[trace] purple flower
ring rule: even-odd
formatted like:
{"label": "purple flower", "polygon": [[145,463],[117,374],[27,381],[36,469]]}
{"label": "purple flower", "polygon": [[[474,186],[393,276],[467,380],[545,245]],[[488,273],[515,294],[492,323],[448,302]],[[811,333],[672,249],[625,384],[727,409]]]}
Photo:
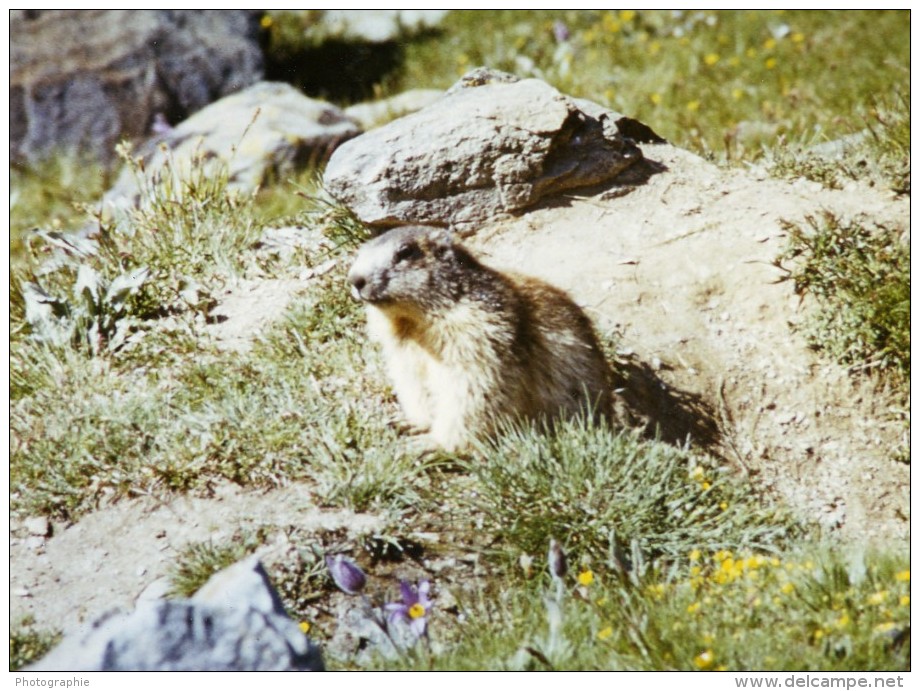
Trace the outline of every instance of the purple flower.
{"label": "purple flower", "polygon": [[343,591],[348,594],[353,595],[358,593],[364,588],[366,581],[366,577],[364,573],[355,563],[341,555],[335,555],[331,556],[327,555],[325,559],[326,564],[332,578],[336,585]]}
{"label": "purple flower", "polygon": [[430,581],[422,580],[416,588],[405,581],[400,581],[400,589],[402,598],[401,602],[386,603],[385,609],[388,613],[388,620],[392,624],[398,621],[408,624],[411,630],[419,637],[424,636],[426,632],[428,612],[432,605],[432,601],[429,596],[430,588]]}
{"label": "purple flower", "polygon": [[569,30],[565,23],[560,20],[556,20],[553,25],[553,32],[555,40],[559,43],[562,43],[568,40],[570,36]]}

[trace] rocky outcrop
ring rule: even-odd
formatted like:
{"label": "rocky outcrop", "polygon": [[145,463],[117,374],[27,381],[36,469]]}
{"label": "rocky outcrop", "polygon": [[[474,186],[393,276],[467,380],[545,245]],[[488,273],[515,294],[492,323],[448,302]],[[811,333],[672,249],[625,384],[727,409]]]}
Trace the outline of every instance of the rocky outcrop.
{"label": "rocky outcrop", "polygon": [[615,125],[616,113],[591,114],[545,82],[533,79],[513,81],[500,73],[494,78],[480,71],[466,77],[444,97],[426,108],[357,137],[336,149],[325,171],[324,182],[327,191],[351,209],[365,223],[383,228],[408,222],[451,226],[463,233],[488,220],[522,211],[547,197],[569,190],[610,181],[643,158],[637,146],[619,133]]}
{"label": "rocky outcrop", "polygon": [[112,612],[99,618],[80,633],[67,638],[27,671],[282,671],[286,670],[323,671],[324,665],[320,651],[287,615],[262,566],[254,556],[214,575],[190,600],[158,600],[141,602],[132,613]]}
{"label": "rocky outcrop", "polygon": [[264,67],[259,41],[259,12],[236,10],[13,10],[10,21],[10,101],[10,154],[13,159],[33,162],[60,151],[87,154],[105,162],[114,161],[114,146],[122,137],[136,138],[147,134],[158,112],[172,122],[179,121],[215,100],[251,84],[262,78]]}
{"label": "rocky outcrop", "polygon": [[368,130],[422,109],[438,100],[444,95],[444,91],[433,89],[413,89],[382,100],[367,101],[347,107],[344,111],[346,115],[356,121],[364,130]]}
{"label": "rocky outcrop", "polygon": [[[282,175],[314,161],[324,160],[337,144],[360,133],[359,127],[338,108],[327,103],[306,97],[288,84],[262,82],[213,103],[152,141],[137,153],[144,159],[145,173],[150,176],[158,175],[168,161],[171,172],[188,179],[192,165],[213,175],[226,174],[231,187],[244,191],[252,191],[269,175]],[[104,198],[105,209],[119,209],[135,205],[138,200],[138,189],[135,171],[126,168]]]}
{"label": "rocky outcrop", "polygon": [[376,43],[393,42],[406,38],[437,26],[447,14],[447,10],[293,10],[269,10],[270,15],[276,17],[287,14],[296,14],[300,16],[305,27],[305,33],[312,38],[331,39],[340,41]]}

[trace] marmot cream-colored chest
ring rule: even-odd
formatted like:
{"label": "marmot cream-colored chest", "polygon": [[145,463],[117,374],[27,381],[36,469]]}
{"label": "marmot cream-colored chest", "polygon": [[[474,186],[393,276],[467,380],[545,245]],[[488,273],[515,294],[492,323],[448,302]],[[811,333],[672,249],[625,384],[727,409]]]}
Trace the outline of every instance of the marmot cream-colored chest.
{"label": "marmot cream-colored chest", "polygon": [[498,271],[482,264],[443,229],[410,225],[389,231],[362,246],[348,275],[354,296],[366,303],[369,335],[382,346],[389,376],[408,423],[429,432],[434,441],[447,450],[461,450],[475,439],[491,436],[504,418],[542,422],[589,412],[605,418],[610,412],[609,369],[588,316],[563,291],[537,279]]}

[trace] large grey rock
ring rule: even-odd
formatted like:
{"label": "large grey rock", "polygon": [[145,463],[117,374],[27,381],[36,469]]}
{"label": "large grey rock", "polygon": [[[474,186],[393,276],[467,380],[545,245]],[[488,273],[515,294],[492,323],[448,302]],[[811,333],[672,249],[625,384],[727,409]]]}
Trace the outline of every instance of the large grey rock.
{"label": "large grey rock", "polygon": [[113,612],[99,618],[84,631],[67,638],[37,663],[29,667],[27,671],[141,671],[166,670],[257,671],[290,670],[322,671],[324,666],[320,651],[285,613],[279,598],[257,558],[250,557],[213,576],[194,597],[188,600],[141,601],[132,613]]}
{"label": "large grey rock", "polygon": [[121,137],[136,138],[147,133],[157,112],[177,122],[212,101],[260,80],[264,71],[259,39],[259,12],[244,10],[13,10],[10,15],[10,156],[17,160],[35,161],[60,151],[80,152],[107,162],[114,161],[114,146]]}
{"label": "large grey rock", "polygon": [[565,191],[609,181],[643,158],[640,149],[617,132],[614,113],[592,114],[546,83],[535,79],[512,81],[500,73],[494,79],[479,72],[460,81],[464,88],[453,87],[446,96],[426,108],[357,137],[338,148],[327,165],[323,181],[327,190],[366,223],[381,227],[410,223],[448,225],[466,233],[485,221],[521,211],[545,198]]}
{"label": "large grey rock", "polygon": [[279,15],[294,12],[304,16],[308,25],[307,33],[310,37],[318,39],[332,39],[353,42],[382,43],[406,38],[438,25],[447,14],[448,10],[273,10],[270,14]]}
{"label": "large grey rock", "polygon": [[[261,82],[209,105],[139,150],[144,160],[145,174],[152,177],[162,173],[168,160],[170,174],[188,179],[192,171],[213,175],[227,174],[231,188],[251,192],[269,175],[282,175],[310,162],[325,159],[337,144],[360,133],[360,128],[339,109],[325,102],[308,98],[288,84]],[[122,209],[137,205],[139,193],[136,174],[127,167],[104,197],[104,207]]]}
{"label": "large grey rock", "polygon": [[364,130],[368,130],[421,109],[430,105],[444,96],[444,91],[433,89],[412,89],[388,98],[360,103],[347,107],[344,111],[346,115],[356,121]]}

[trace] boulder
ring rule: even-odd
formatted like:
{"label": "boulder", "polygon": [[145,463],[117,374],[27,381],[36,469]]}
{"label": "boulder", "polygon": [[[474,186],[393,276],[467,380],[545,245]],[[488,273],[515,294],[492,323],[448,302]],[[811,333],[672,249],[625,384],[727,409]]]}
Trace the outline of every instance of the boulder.
{"label": "boulder", "polygon": [[297,13],[303,16],[308,27],[306,32],[309,37],[355,42],[381,43],[396,41],[406,38],[437,26],[447,14],[448,10],[272,10],[269,14],[276,15]]}
{"label": "boulder", "polygon": [[[338,108],[327,103],[309,98],[287,84],[261,82],[209,105],[175,127],[167,130],[139,150],[147,176],[157,175],[169,161],[170,171],[187,179],[193,166],[214,175],[227,174],[231,188],[251,192],[269,175],[283,175],[312,161],[325,159],[337,144],[360,133],[359,127]],[[136,172],[127,167],[104,197],[104,208],[119,209],[135,206],[139,200]]]}
{"label": "boulder", "polygon": [[320,651],[286,614],[279,598],[257,558],[250,557],[213,576],[192,599],[141,601],[132,613],[124,613],[117,610],[102,616],[81,632],[68,637],[38,662],[28,667],[28,671],[323,671],[324,665]]}
{"label": "boulder", "polygon": [[259,40],[259,12],[244,10],[12,10],[10,16],[10,156],[15,160],[34,162],[61,151],[89,155],[106,163],[114,163],[114,145],[122,138],[139,138],[149,131],[157,112],[175,123],[217,99],[260,80],[265,72]]}
{"label": "boulder", "polygon": [[444,92],[436,89],[412,89],[388,98],[360,103],[347,107],[344,111],[346,115],[354,120],[365,130],[377,127],[395,119],[417,111],[433,103],[443,97]]}
{"label": "boulder", "polygon": [[633,141],[619,134],[614,121],[619,114],[597,110],[590,114],[575,101],[538,79],[516,80],[500,73],[494,78],[480,70],[465,77],[441,99],[419,111],[357,137],[338,148],[329,161],[324,176],[324,188],[367,224],[382,228],[407,223],[423,223],[453,227],[465,234],[484,222],[521,211],[554,194],[610,181],[642,159],[642,153]]}

